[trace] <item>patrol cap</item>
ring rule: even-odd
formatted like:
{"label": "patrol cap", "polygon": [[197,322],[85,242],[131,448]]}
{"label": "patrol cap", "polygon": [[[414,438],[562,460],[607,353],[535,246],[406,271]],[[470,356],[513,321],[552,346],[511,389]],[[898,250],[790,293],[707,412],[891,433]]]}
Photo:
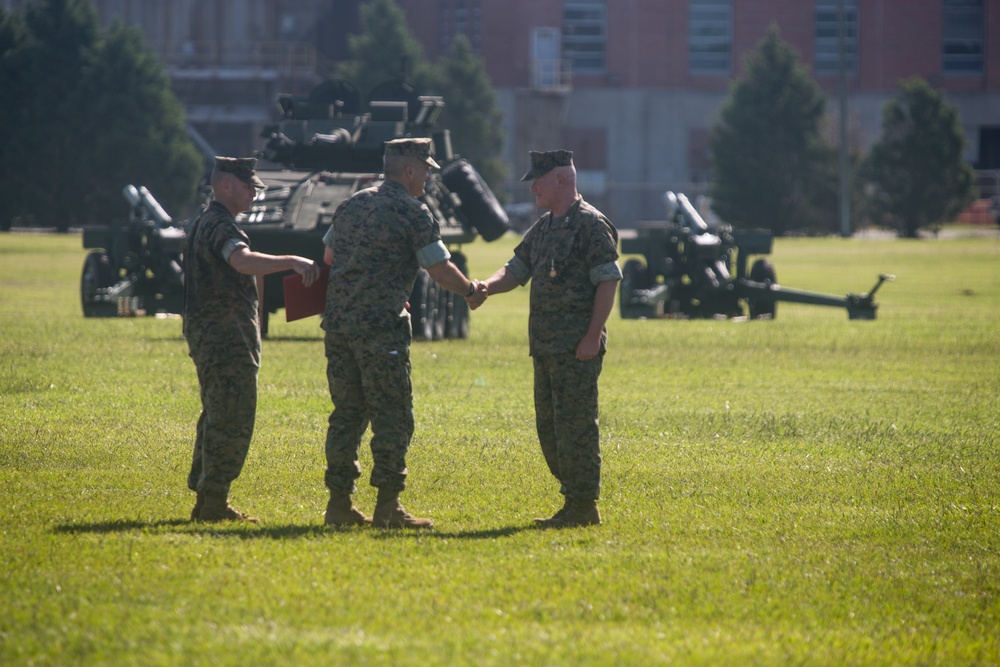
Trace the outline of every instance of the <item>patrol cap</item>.
{"label": "patrol cap", "polygon": [[569,150],[560,149],[546,152],[536,151],[530,151],[531,163],[531,168],[521,179],[521,181],[530,181],[542,177],[554,168],[573,165],[573,152]]}
{"label": "patrol cap", "polygon": [[255,169],[257,162],[257,158],[237,158],[216,156],[214,169],[218,172],[231,173],[244,182],[253,185],[255,188],[262,189],[266,187],[265,185],[256,174]]}
{"label": "patrol cap", "polygon": [[395,155],[402,156],[415,157],[421,160],[433,168],[440,169],[440,167],[433,158],[431,152],[431,139],[427,138],[405,138],[401,139],[395,139],[385,142],[385,156],[391,156]]}

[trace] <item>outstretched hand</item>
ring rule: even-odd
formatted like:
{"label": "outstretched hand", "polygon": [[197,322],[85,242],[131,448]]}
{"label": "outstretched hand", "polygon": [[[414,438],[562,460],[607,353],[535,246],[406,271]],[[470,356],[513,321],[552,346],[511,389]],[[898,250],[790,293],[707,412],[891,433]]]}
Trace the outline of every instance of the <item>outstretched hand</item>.
{"label": "outstretched hand", "polygon": [[293,265],[293,270],[302,277],[303,284],[307,287],[311,286],[317,279],[320,273],[320,266],[311,260],[304,258],[298,258],[298,261]]}
{"label": "outstretched hand", "polygon": [[484,303],[488,296],[488,288],[485,283],[477,281],[475,290],[472,295],[465,297],[467,303],[470,309],[474,310]]}

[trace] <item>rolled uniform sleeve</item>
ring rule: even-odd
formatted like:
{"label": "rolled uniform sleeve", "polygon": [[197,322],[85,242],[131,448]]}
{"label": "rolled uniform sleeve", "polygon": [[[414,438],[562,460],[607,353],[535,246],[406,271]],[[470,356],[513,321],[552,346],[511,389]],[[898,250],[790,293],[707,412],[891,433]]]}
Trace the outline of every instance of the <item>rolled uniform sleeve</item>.
{"label": "rolled uniform sleeve", "polygon": [[229,262],[231,256],[238,248],[243,247],[249,248],[248,244],[238,239],[227,240],[220,250],[220,254],[225,261]]}
{"label": "rolled uniform sleeve", "polygon": [[514,256],[511,260],[507,262],[506,266],[515,277],[520,285],[523,286],[531,279],[531,270],[526,263],[516,256]]}
{"label": "rolled uniform sleeve", "polygon": [[425,269],[452,258],[450,253],[442,241],[438,240],[417,250],[416,254],[417,260],[420,266]]}
{"label": "rolled uniform sleeve", "polygon": [[616,282],[621,280],[623,276],[619,265],[617,261],[613,261],[604,263],[594,267],[590,271],[590,280],[594,285],[611,280]]}

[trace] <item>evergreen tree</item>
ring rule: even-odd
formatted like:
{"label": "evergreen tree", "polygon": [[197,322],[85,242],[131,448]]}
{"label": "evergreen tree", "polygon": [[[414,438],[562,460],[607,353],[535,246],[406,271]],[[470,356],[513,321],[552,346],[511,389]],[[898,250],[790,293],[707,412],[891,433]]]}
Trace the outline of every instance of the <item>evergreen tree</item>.
{"label": "evergreen tree", "polygon": [[822,140],[819,132],[826,102],[825,96],[798,61],[795,51],[781,39],[776,28],[772,27],[767,35],[745,61],[746,76],[735,84],[710,138],[710,153],[714,171],[714,180],[711,192],[715,212],[726,221],[738,226],[769,229],[779,236],[789,231],[816,226],[821,217],[813,201],[816,193],[823,191],[819,179],[825,178],[831,150]]}
{"label": "evergreen tree", "polygon": [[486,72],[483,60],[474,53],[468,40],[463,34],[454,40],[448,57],[439,64],[439,81],[435,91],[442,95],[446,103],[440,124],[450,129],[454,151],[471,162],[486,182],[495,190],[501,186],[506,176],[506,166],[499,156],[503,147],[502,113],[496,106],[496,96]]}
{"label": "evergreen tree", "polygon": [[900,95],[887,103],[883,111],[882,135],[872,147],[862,166],[861,177],[866,185],[869,212],[875,222],[895,229],[904,237],[915,237],[921,228],[949,221],[973,201],[976,195],[975,176],[973,169],[963,158],[966,141],[957,113],[945,100],[943,94],[932,89],[926,81],[916,78],[903,83]]}
{"label": "evergreen tree", "polygon": [[85,171],[78,181],[81,185],[80,199],[85,210],[97,215],[103,211],[123,211],[121,191],[126,184],[145,185],[169,213],[188,209],[194,200],[199,179],[205,168],[204,161],[187,134],[183,108],[170,89],[170,82],[157,57],[147,46],[140,30],[116,23],[108,31],[99,60],[84,83],[85,95],[90,101],[86,132],[90,137]]}
{"label": "evergreen tree", "polygon": [[181,107],[171,93],[166,75],[138,32],[116,26],[107,34],[100,28],[94,8],[84,0],[44,0],[29,4],[23,12],[10,12],[0,19],[0,36],[5,48],[0,61],[0,87],[20,103],[0,113],[5,160],[0,161],[0,220],[20,219],[64,231],[74,224],[104,223],[125,213],[121,190],[129,182],[148,186],[168,211],[191,204],[203,166],[198,154],[185,134]]}
{"label": "evergreen tree", "polygon": [[404,82],[421,94],[442,95],[446,104],[438,125],[450,129],[454,150],[473,164],[491,188],[501,186],[505,177],[505,165],[499,156],[503,146],[502,116],[496,105],[496,96],[486,73],[483,60],[475,55],[466,37],[460,36],[455,39],[449,56],[435,66],[427,62],[420,46],[407,27],[405,14],[393,0],[373,0],[360,8],[361,34],[348,37],[352,60],[337,65],[336,76],[355,85],[366,97],[375,86],[387,81]]}
{"label": "evergreen tree", "polygon": [[377,85],[387,81],[404,82],[419,89],[421,84],[426,84],[433,76],[424,57],[421,45],[408,30],[404,11],[392,0],[374,0],[361,6],[358,12],[363,33],[347,37],[352,60],[340,63],[336,70],[336,76],[356,86],[365,99]]}

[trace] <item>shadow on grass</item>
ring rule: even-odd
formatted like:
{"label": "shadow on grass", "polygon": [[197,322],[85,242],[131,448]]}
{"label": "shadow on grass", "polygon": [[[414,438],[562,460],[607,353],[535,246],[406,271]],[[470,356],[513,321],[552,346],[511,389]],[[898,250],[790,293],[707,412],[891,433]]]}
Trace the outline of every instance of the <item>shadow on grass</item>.
{"label": "shadow on grass", "polygon": [[416,537],[434,539],[493,539],[512,536],[532,528],[528,526],[514,526],[476,530],[410,530],[402,529],[382,530],[365,527],[330,528],[321,524],[311,525],[285,524],[279,525],[234,523],[230,524],[210,524],[194,523],[185,519],[176,518],[150,521],[121,519],[86,523],[66,523],[55,525],[54,532],[64,534],[107,534],[139,531],[192,533],[202,535],[227,536],[243,539],[286,539],[313,538],[342,533],[369,533],[377,539],[394,539],[402,537]]}

